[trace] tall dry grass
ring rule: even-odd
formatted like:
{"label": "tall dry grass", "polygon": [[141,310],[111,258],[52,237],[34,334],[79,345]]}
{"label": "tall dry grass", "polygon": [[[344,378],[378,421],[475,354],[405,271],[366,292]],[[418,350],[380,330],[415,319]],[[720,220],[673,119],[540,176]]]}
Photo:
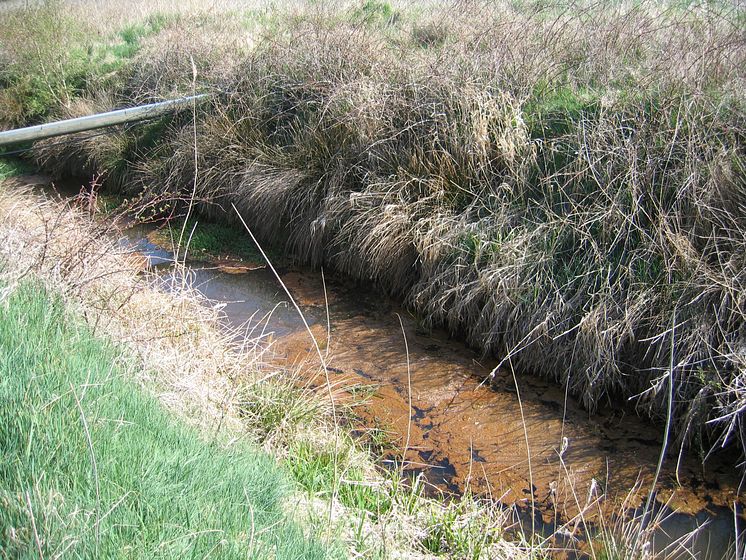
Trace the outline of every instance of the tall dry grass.
{"label": "tall dry grass", "polygon": [[[103,92],[82,88],[73,101],[54,110],[69,115],[192,91],[193,59],[200,90],[215,94],[197,120],[198,175],[194,177],[192,118],[185,115],[101,138],[82,135],[71,141],[38,143],[36,160],[52,171],[104,170],[111,186],[178,206],[196,187],[202,213],[229,221],[232,202],[262,239],[315,266],[324,265],[403,297],[428,325],[444,325],[485,352],[510,357],[515,367],[557,379],[590,408],[629,401],[642,413],[658,419],[666,415],[669,377],[674,387],[675,450],[685,444],[703,455],[726,448],[746,450],[746,326],[746,181],[744,89],[744,8],[736,3],[463,2],[445,6],[368,1],[339,7],[322,3],[246,11],[241,26],[217,15],[180,16],[146,37]],[[235,41],[216,40],[226,28]]]}

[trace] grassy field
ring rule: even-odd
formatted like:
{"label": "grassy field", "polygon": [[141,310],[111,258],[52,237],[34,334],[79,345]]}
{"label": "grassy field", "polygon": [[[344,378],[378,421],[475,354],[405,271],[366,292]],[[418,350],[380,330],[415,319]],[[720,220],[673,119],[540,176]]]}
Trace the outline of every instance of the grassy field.
{"label": "grassy field", "polygon": [[198,91],[214,94],[207,106],[146,125],[35,145],[34,160],[53,174],[99,175],[108,187],[137,198],[144,213],[183,212],[191,199],[206,216],[234,222],[233,202],[262,240],[313,265],[324,265],[398,295],[429,325],[443,325],[485,352],[508,358],[520,369],[557,379],[590,408],[631,401],[638,411],[659,422],[668,415],[670,386],[675,442],[703,455],[727,448],[746,451],[746,383],[746,154],[744,7],[739,2],[538,2],[400,3],[368,0],[348,3],[227,4],[218,10],[197,2],[183,8],[135,3],[127,16],[107,2],[98,2],[95,21],[77,3],[51,2],[8,10],[0,26],[0,123],[7,127],[84,114]]}

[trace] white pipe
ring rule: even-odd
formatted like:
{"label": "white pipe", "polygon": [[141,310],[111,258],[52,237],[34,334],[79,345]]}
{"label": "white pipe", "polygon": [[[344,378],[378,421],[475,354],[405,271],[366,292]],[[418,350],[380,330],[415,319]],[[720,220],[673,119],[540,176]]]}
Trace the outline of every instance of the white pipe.
{"label": "white pipe", "polygon": [[92,130],[125,123],[139,121],[159,116],[181,109],[189,107],[194,103],[202,102],[208,98],[208,93],[193,96],[98,114],[38,125],[19,129],[0,132],[0,146],[14,144],[74,133]]}

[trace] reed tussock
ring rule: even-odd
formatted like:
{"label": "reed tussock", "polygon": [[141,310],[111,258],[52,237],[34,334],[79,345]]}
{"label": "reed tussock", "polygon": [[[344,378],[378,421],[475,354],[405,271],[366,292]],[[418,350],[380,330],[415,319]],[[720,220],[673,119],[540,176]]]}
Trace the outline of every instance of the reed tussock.
{"label": "reed tussock", "polygon": [[[104,141],[83,136],[67,143],[39,142],[34,154],[45,167],[60,171],[83,164],[84,172],[103,171],[112,187],[180,205],[194,190],[202,213],[232,222],[232,202],[262,239],[315,266],[323,265],[402,297],[427,325],[443,325],[483,351],[508,358],[517,368],[557,379],[590,408],[631,401],[639,412],[658,420],[666,415],[668,383],[674,384],[676,442],[703,454],[728,448],[746,451],[746,325],[746,179],[744,90],[746,59],[743,7],[736,3],[471,2],[456,9],[418,3],[401,5],[370,1],[341,8],[319,3],[247,14],[252,40],[222,49],[218,66],[200,37],[212,37],[227,26],[217,18],[190,21],[186,15],[143,38],[143,45],[103,91],[83,87],[78,96],[105,106],[195,90],[213,92],[210,105],[156,124],[111,135]],[[170,25],[195,40],[176,44]],[[56,113],[75,110],[73,103],[55,106]]]}

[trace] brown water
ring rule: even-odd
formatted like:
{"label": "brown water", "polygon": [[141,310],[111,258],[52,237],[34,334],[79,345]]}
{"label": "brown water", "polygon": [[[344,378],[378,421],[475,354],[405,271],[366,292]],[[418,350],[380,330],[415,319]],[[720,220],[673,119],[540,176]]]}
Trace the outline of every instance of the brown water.
{"label": "brown water", "polygon": [[[379,294],[332,280],[327,282],[326,295],[320,275],[312,271],[281,270],[280,277],[297,302],[327,360],[331,381],[338,387],[350,387],[350,393],[369,392],[369,399],[357,408],[361,432],[374,426],[387,432],[389,459],[401,461],[403,447],[408,471],[425,475],[428,482],[447,492],[460,493],[467,488],[528,510],[535,504],[537,530],[549,531],[585,507],[592,515],[601,508],[607,513],[617,511],[634,486],[641,488],[626,504],[638,507],[647,496],[660,451],[662,428],[648,425],[632,413],[601,411],[591,417],[559,387],[531,376],[515,375],[506,369],[492,373],[495,363],[481,361],[473,351],[443,333],[420,330],[416,319]],[[253,334],[272,332],[275,357],[289,367],[300,367],[308,379],[323,383],[316,347],[281,286],[268,268],[195,265],[191,269],[193,283],[211,300],[224,302],[225,320],[233,329],[241,325]],[[709,551],[709,558],[722,558],[734,532],[733,504],[742,502],[735,470],[726,464],[711,463],[705,471],[696,460],[683,460],[676,471],[676,457],[669,457],[656,490],[656,500],[679,512],[668,519],[657,543],[661,547],[706,521],[709,527],[700,534],[697,549]],[[327,300],[330,328],[327,332]],[[743,517],[743,505],[735,506]]]}
{"label": "brown water", "polygon": [[[386,298],[364,287],[354,286],[332,279],[324,285],[320,273],[301,269],[280,270],[280,278],[300,306],[312,332],[327,358],[329,375],[339,394],[368,394],[367,401],[357,407],[360,432],[374,428],[387,434],[383,451],[391,461],[404,461],[410,474],[423,473],[429,483],[446,492],[461,493],[467,489],[536,512],[533,519],[538,529],[556,527],[557,521],[570,518],[580,510],[615,512],[628,497],[627,506],[638,507],[648,495],[660,452],[663,428],[644,422],[631,411],[602,410],[591,416],[560,388],[535,376],[517,375],[481,357],[444,333],[421,330],[416,319]],[[320,362],[308,331],[273,273],[259,263],[192,263],[189,272],[193,285],[209,299],[222,303],[226,326],[271,339],[277,359],[288,367],[300,367],[309,382],[322,383]],[[656,489],[656,502],[678,512],[668,518],[655,545],[660,547],[702,523],[709,524],[699,535],[696,549],[709,551],[708,558],[722,558],[734,534],[734,519],[743,524],[743,500],[733,462],[709,462],[706,469],[695,459],[667,458]],[[132,228],[123,242],[147,257],[150,265],[168,267],[173,255],[152,242],[148,229]]]}

